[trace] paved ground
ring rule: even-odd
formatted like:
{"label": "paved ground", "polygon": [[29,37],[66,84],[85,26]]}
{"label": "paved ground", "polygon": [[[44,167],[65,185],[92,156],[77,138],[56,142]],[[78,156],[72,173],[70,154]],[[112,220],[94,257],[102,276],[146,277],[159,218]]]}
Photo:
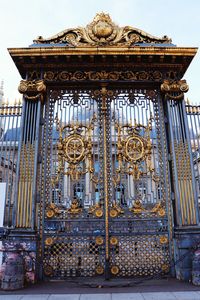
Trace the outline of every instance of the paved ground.
{"label": "paved ground", "polygon": [[183,292],[171,292],[137,293],[114,293],[92,294],[48,294],[26,295],[2,295],[1,294],[0,299],[5,300],[200,300],[200,291],[198,292],[193,291],[189,292],[185,291]]}
{"label": "paved ground", "polygon": [[18,291],[8,292],[0,290],[0,300],[74,300],[200,300],[200,288],[189,283],[181,282],[175,279],[170,278],[171,279],[140,281],[122,280],[117,280],[106,282],[99,279],[96,281],[87,280],[80,282],[76,281],[46,282],[39,283],[33,286],[30,286]]}

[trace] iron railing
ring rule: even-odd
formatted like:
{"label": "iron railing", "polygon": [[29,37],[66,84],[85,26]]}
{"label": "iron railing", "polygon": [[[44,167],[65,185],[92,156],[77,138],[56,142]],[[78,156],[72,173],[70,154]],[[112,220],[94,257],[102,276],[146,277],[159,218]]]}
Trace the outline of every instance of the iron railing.
{"label": "iron railing", "polygon": [[18,146],[21,132],[20,127],[22,110],[22,106],[20,101],[13,104],[2,104],[0,107],[0,178],[1,200],[1,217],[4,218],[3,223],[5,227],[10,227],[12,226],[14,198],[16,185],[16,172],[18,160]]}
{"label": "iron railing", "polygon": [[191,144],[192,153],[193,159],[194,170],[196,186],[196,190],[198,198],[199,206],[200,204],[200,105],[193,105],[187,104],[186,106],[187,120],[188,118],[189,133]]}

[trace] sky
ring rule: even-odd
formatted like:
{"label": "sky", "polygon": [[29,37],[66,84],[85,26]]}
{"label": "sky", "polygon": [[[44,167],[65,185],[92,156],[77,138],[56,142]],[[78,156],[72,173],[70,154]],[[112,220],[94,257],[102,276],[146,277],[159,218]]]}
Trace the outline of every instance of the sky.
{"label": "sky", "polygon": [[[51,36],[67,28],[72,28],[80,26],[84,27],[93,20],[96,13],[101,12],[109,13],[114,22],[122,27],[127,25],[138,28],[158,37],[166,35],[172,39],[173,44],[182,47],[200,47],[200,0],[100,0],[28,0],[0,0],[0,80],[4,80],[4,98],[11,102],[15,99],[21,97],[17,91],[20,80],[20,76],[6,48],[24,47],[28,47],[36,37],[41,35],[46,38]],[[200,50],[199,50],[184,77],[187,81],[190,88],[186,95],[192,103],[200,104],[199,88],[200,84]]]}

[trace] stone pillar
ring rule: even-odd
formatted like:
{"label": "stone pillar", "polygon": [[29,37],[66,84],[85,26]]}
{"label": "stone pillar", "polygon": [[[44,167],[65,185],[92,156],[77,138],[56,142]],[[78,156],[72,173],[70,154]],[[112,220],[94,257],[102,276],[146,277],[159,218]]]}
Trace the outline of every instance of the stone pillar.
{"label": "stone pillar", "polygon": [[[18,161],[16,175],[16,180],[12,229],[3,244],[4,258],[9,257],[9,253],[12,252],[12,256],[20,256],[24,262],[25,268],[25,281],[33,283],[36,281],[36,259],[37,247],[36,216],[38,212],[36,211],[37,185],[37,177],[39,162],[38,155],[40,139],[41,106],[43,102],[46,89],[43,80],[31,81],[21,80],[19,88],[19,92],[23,94],[23,100],[22,117],[20,135],[20,139],[18,147]],[[6,262],[10,262],[8,258]]]}
{"label": "stone pillar", "polygon": [[194,168],[192,154],[187,117],[185,108],[184,93],[188,91],[189,88],[185,80],[173,81],[165,80],[161,86],[161,90],[164,95],[163,100],[166,107],[166,124],[168,136],[170,160],[172,181],[172,201],[174,201],[174,214],[175,218],[174,223],[174,238],[176,270],[176,275],[178,279],[187,280],[191,280],[192,263],[193,249],[198,245],[198,236],[200,232],[199,221],[198,202],[195,183]]}

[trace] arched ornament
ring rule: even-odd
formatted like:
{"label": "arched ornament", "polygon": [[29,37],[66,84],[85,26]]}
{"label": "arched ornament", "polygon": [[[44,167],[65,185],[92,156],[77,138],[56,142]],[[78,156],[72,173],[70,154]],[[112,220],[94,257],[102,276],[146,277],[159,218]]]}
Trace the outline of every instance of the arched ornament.
{"label": "arched ornament", "polygon": [[139,43],[149,43],[158,44],[167,43],[171,43],[171,39],[166,36],[159,38],[149,34],[139,29],[128,26],[120,27],[113,22],[109,15],[110,14],[101,13],[96,15],[93,21],[84,28],[80,27],[65,30],[49,38],[45,39],[40,35],[36,40],[32,41],[37,44],[60,44],[64,43],[68,46],[80,47],[85,46],[114,46],[119,45],[128,46],[133,45]]}

